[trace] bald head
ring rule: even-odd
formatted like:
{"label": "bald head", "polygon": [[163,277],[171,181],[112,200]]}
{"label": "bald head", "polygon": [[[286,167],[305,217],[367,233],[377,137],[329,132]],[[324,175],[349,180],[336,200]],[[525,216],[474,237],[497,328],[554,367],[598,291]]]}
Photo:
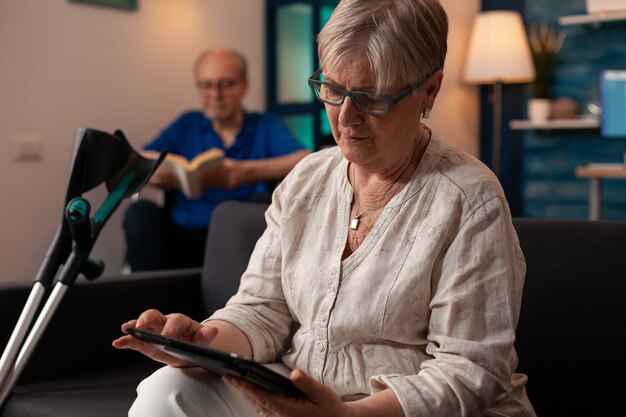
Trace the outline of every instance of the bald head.
{"label": "bald head", "polygon": [[195,77],[198,78],[198,70],[204,62],[217,60],[232,63],[233,67],[236,68],[240,78],[245,79],[247,78],[247,62],[244,56],[237,51],[226,49],[210,49],[212,50],[207,50],[200,54],[196,60],[193,68]]}

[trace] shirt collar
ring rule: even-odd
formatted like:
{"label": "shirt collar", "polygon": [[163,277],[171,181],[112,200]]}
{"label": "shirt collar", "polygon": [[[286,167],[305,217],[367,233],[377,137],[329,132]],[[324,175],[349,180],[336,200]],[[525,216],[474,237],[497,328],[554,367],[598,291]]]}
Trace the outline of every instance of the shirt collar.
{"label": "shirt collar", "polygon": [[[239,133],[251,134],[252,130],[252,126],[250,120],[249,113],[245,109],[241,109],[243,110],[244,117],[243,121],[242,126]],[[204,131],[209,130],[213,131],[212,125],[210,120],[205,114],[201,112],[202,118],[201,126]]]}

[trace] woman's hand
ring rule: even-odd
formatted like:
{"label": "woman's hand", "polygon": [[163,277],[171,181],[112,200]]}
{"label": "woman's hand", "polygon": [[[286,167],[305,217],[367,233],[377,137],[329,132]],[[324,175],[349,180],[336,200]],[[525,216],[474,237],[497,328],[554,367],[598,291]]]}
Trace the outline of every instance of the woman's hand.
{"label": "woman's hand", "polygon": [[[135,320],[130,320],[122,325],[122,332],[127,333],[124,329],[126,326],[130,326],[160,334],[166,336],[206,346],[214,339],[218,332],[217,328],[210,326],[203,325],[182,314],[174,314],[164,315],[156,310],[148,310],[143,313]],[[135,350],[143,354],[156,361],[175,367],[191,366],[188,363],[163,352],[148,344],[142,342],[129,335],[125,335],[113,341],[112,345],[118,349],[130,349]]]}
{"label": "woman's hand", "polygon": [[303,393],[297,398],[287,397],[273,393],[256,385],[234,377],[225,377],[224,381],[238,390],[261,416],[274,417],[350,417],[354,415],[348,403],[344,403],[330,388],[317,381],[300,369],[294,369],[290,375],[290,379]]}

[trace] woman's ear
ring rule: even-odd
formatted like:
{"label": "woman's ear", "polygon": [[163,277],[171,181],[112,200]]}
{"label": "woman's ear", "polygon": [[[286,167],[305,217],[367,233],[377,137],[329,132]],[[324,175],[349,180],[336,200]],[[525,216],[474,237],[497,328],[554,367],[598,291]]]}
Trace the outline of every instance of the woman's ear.
{"label": "woman's ear", "polygon": [[428,79],[423,82],[422,90],[425,96],[422,106],[421,116],[425,119],[429,118],[431,112],[434,105],[434,103],[439,92],[440,91],[443,79],[443,70],[438,70],[431,75]]}
{"label": "woman's ear", "polygon": [[441,88],[443,80],[443,70],[437,70],[425,81],[423,86],[423,90],[426,94],[424,105],[424,109],[428,108],[432,109],[438,94]]}

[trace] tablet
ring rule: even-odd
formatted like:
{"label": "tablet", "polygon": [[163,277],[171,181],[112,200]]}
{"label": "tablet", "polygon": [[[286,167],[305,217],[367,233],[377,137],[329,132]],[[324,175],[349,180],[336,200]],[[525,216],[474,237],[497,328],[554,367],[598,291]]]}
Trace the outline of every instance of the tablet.
{"label": "tablet", "polygon": [[172,338],[148,331],[126,326],[125,328],[128,334],[169,354],[220,376],[232,375],[258,385],[266,389],[287,396],[296,397],[301,393],[292,381],[261,364],[234,354],[213,349]]}

